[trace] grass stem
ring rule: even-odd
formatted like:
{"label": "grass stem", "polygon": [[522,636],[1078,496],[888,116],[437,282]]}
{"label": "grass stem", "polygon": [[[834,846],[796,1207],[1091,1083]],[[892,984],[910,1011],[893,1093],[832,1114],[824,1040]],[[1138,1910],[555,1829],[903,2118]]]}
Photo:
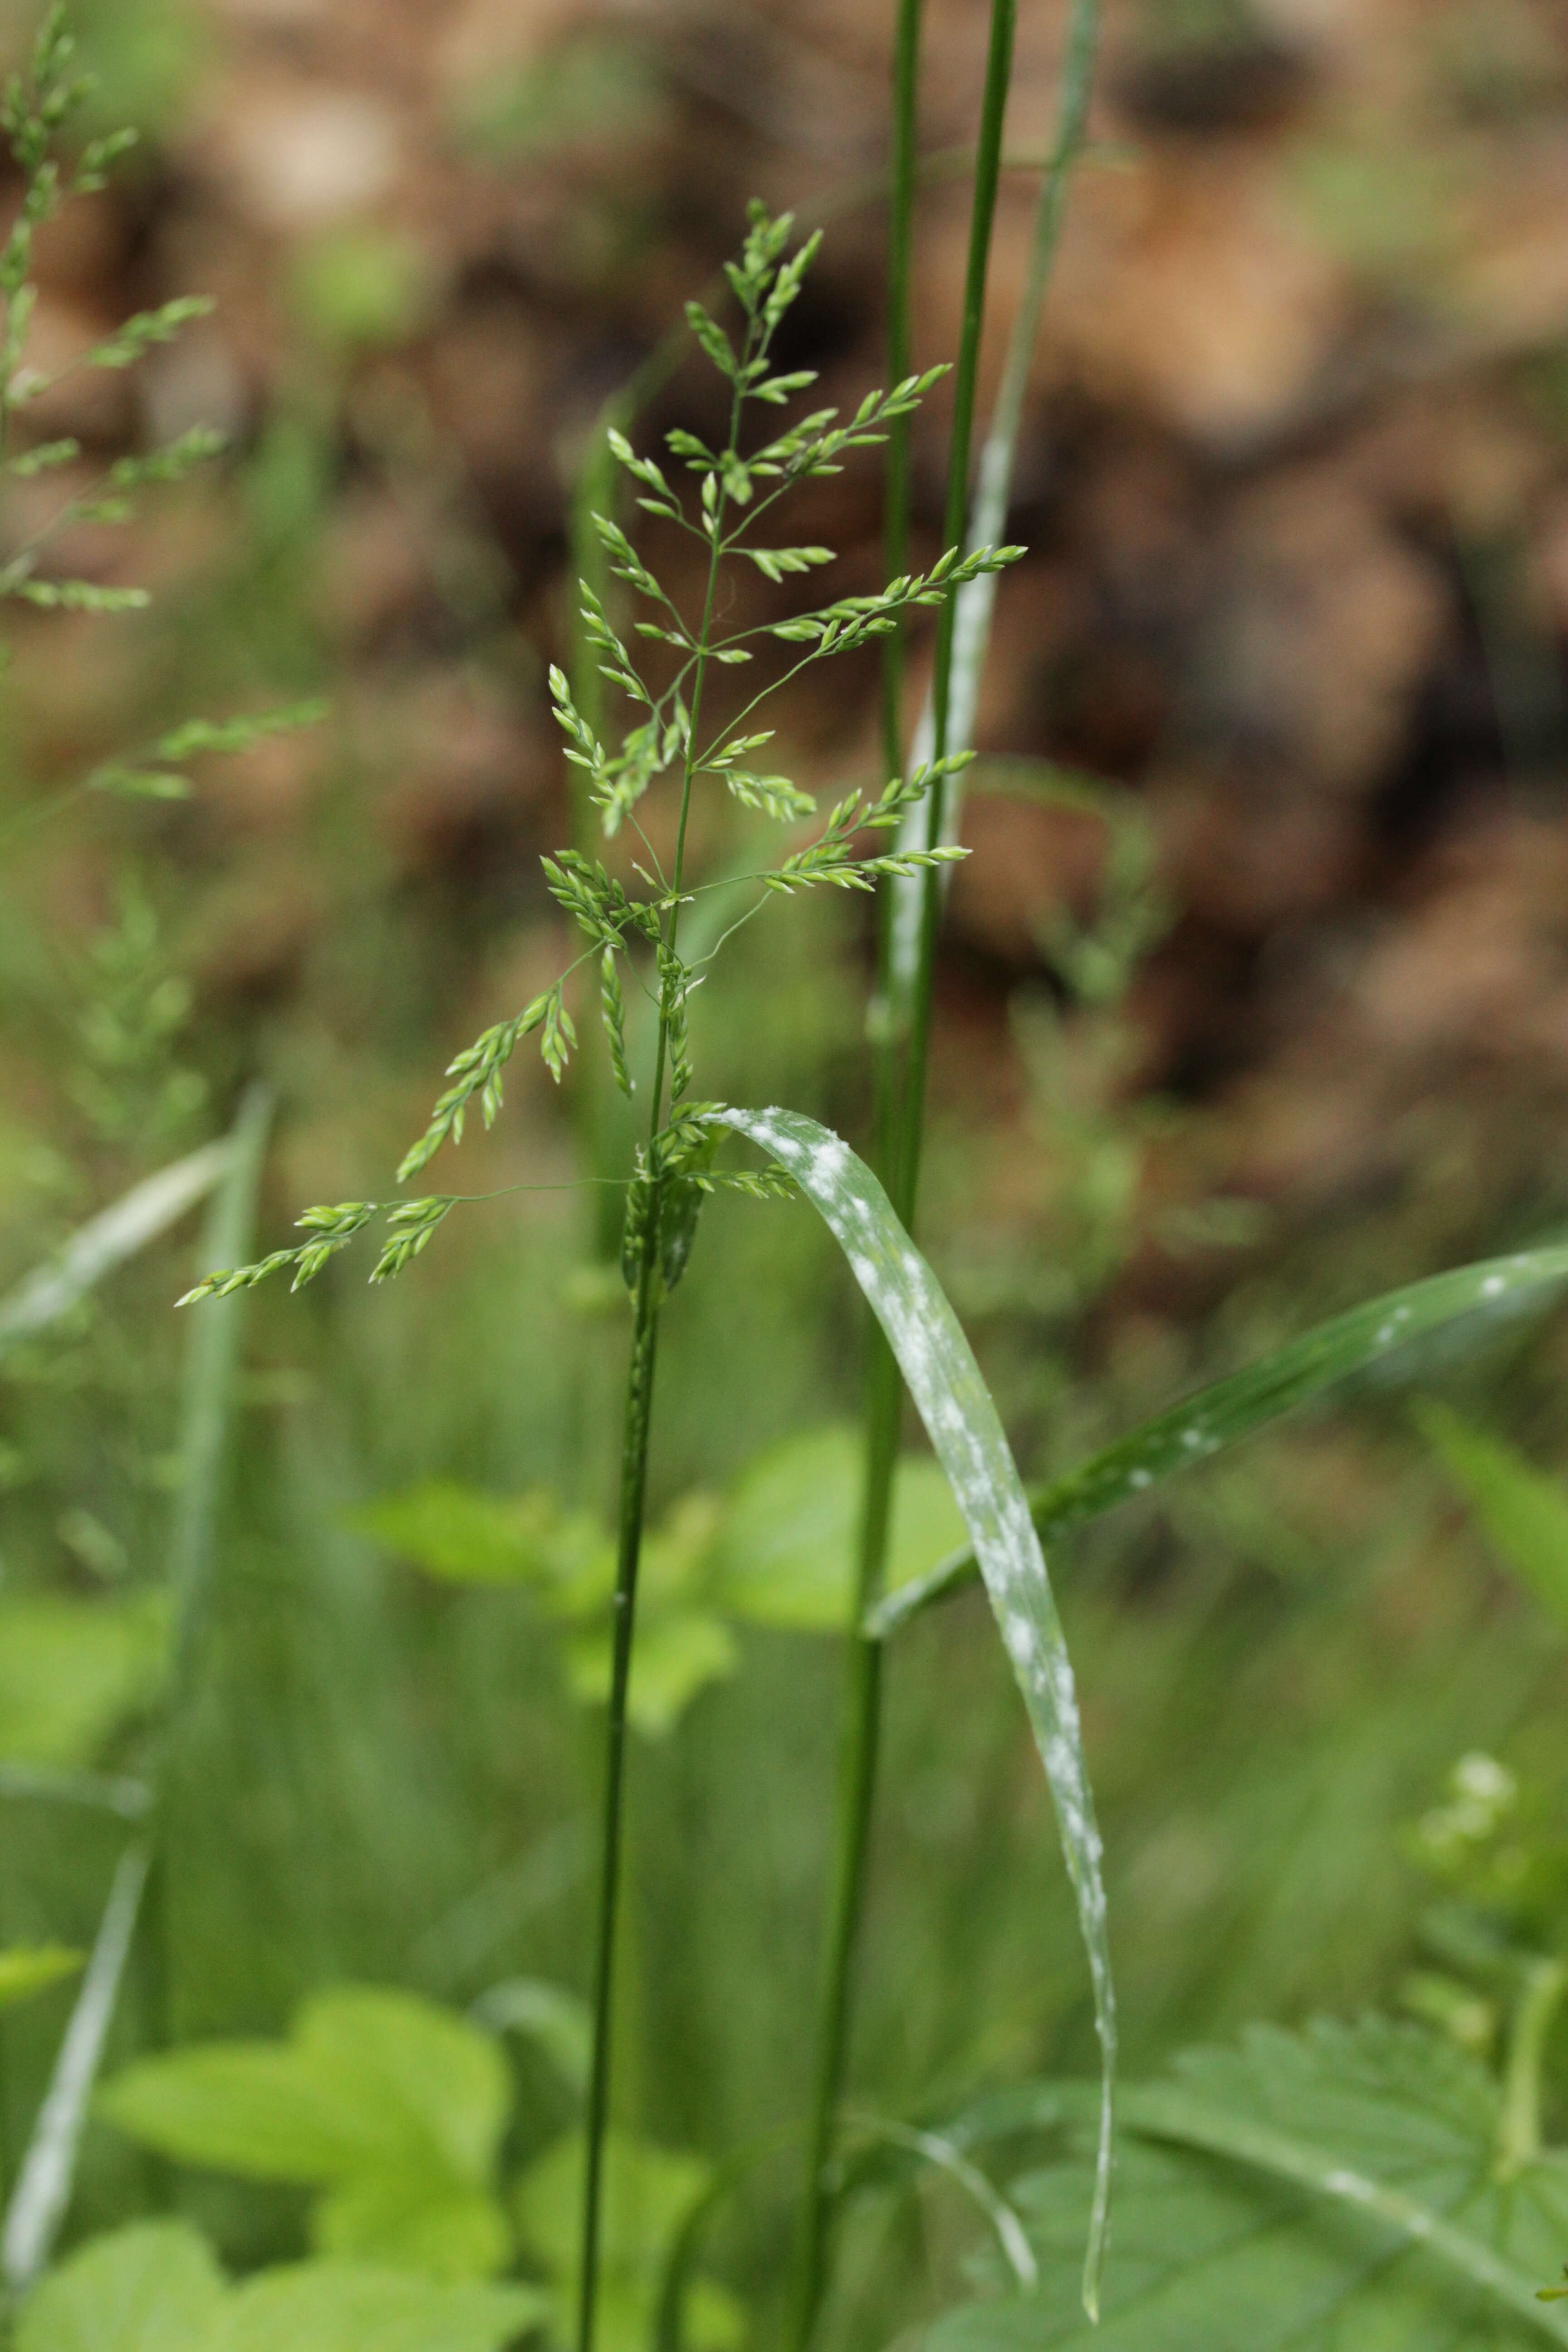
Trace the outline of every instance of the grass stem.
{"label": "grass stem", "polygon": [[[635,1641],[637,1589],[646,1506],[647,1453],[663,1280],[661,1241],[663,1188],[657,1151],[678,982],[674,971],[689,814],[699,757],[699,730],[714,625],[726,501],[721,494],[714,515],[709,571],[693,675],[670,906],[664,924],[665,977],[661,982],[649,1117],[646,1206],[638,1258],[625,1415],[602,1822],[602,1856],[593,1989],[593,2042],[588,2095],[577,2335],[578,2352],[594,2352],[602,2220],[604,2148],[608,2123],[628,1694]],[[744,378],[737,377],[731,405],[729,451],[738,448]]]}
{"label": "grass stem", "polygon": [[[902,1386],[885,1338],[874,1326],[868,1339],[864,1418],[866,1472],[858,1567],[856,1630],[848,1636],[834,1883],[817,2024],[817,2053],[793,2336],[798,2352],[810,2344],[826,2280],[833,2143],[846,2072],[855,1960],[860,1933],[879,1754],[882,1666],[879,1650],[859,1630],[884,1579],[901,1421]],[[913,1226],[922,1133],[939,894],[936,870],[923,876],[920,950],[906,1038],[894,1013],[895,893],[880,894],[874,1066],[876,1160],[905,1228]],[[974,184],[963,323],[955,383],[943,545],[962,544],[967,518],[981,337],[1016,25],[1016,0],[994,0]],[[1058,237],[1068,173],[1082,140],[1098,0],[1077,0],[1060,131],[1034,245],[1024,321],[1015,335],[1005,387],[1005,473],[1010,466],[1040,305]],[[910,311],[921,18],[920,0],[901,0],[895,59],[895,126],[889,263],[889,380],[897,381],[910,371]],[[889,572],[903,570],[909,538],[910,481],[907,439],[895,435],[888,452],[887,526]],[[902,767],[903,642],[896,634],[885,646],[882,688],[883,764],[890,776]],[[952,697],[955,604],[943,606],[936,653],[933,758],[944,755]],[[927,848],[944,840],[945,794],[940,780],[927,799]]]}
{"label": "grass stem", "polygon": [[[902,1389],[897,1365],[881,1327],[867,1315],[867,1476],[858,1549],[855,1627],[847,1643],[834,1880],[818,2000],[815,2069],[795,2284],[793,2342],[803,2352],[813,2336],[826,2283],[835,2127],[845,2076],[853,1972],[861,1917],[879,1743],[882,1647],[863,1639],[858,1628],[879,1592],[901,1422]],[[900,0],[893,64],[893,126],[888,256],[888,382],[897,383],[911,373],[911,289],[918,145],[922,0]],[[884,535],[887,575],[895,578],[906,570],[910,522],[910,421],[894,422],[887,448]],[[905,638],[902,615],[883,645],[881,719],[884,773],[890,778],[901,766]],[[885,1049],[875,1055],[875,1131],[879,1163],[888,1167],[896,1143],[900,1067],[897,1055]],[[890,899],[879,898],[878,1004],[885,1004],[893,940]]]}
{"label": "grass stem", "polygon": [[[980,352],[991,241],[999,184],[1003,133],[1016,27],[1016,0],[993,0],[984,93],[973,194],[960,351],[955,374],[943,545],[963,544],[967,517]],[[938,869],[931,867],[922,878],[921,940],[902,1081],[895,1152],[887,1168],[890,1198],[906,1229],[912,1228],[918,1194],[934,987],[935,942],[941,903]],[[957,600],[950,598],[942,608],[938,628],[932,692],[934,759],[947,754]],[[926,848],[934,850],[944,839],[946,780],[939,776],[926,799]]]}
{"label": "grass stem", "polygon": [[586,2142],[577,2341],[580,2352],[594,2352],[602,2206],[604,2148],[608,2118],[615,1964],[622,1843],[627,1699],[635,1633],[636,1598],[645,1509],[647,1454],[659,1315],[654,1288],[658,1265],[658,1218],[650,1214],[642,1255],[626,1405],[616,1580],[614,1601],[611,1691],[608,1704],[601,1869],[593,1993],[593,2047],[586,2113]]}

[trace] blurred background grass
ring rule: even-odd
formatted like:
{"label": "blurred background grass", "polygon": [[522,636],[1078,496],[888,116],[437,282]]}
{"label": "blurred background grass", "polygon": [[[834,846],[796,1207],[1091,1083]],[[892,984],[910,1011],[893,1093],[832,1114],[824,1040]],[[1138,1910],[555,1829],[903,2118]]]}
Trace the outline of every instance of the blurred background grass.
{"label": "blurred background grass", "polygon": [[[1568,52],[1560,10],[1533,0],[1121,0],[1037,368],[1011,530],[1029,560],[1005,588],[941,972],[928,1242],[993,1378],[1026,1473],[1061,1466],[1166,1399],[1366,1292],[1561,1223],[1568,1129]],[[63,356],[130,310],[199,290],[218,309],[135,375],[70,379],[37,424],[99,454],[219,425],[231,455],[120,533],[84,530],[71,562],[91,576],[148,578],[153,609],[118,620],[29,616],[0,682],[0,810],[8,820],[189,711],[331,698],[322,730],[209,762],[188,803],[88,808],[5,842],[0,923],[0,1279],[19,1278],[89,1212],[222,1126],[256,1075],[275,1087],[262,1243],[303,1203],[384,1191],[451,1051],[523,1002],[561,959],[539,871],[570,822],[544,667],[567,649],[569,493],[600,408],[733,245],[746,196],[836,217],[789,362],[821,369],[827,398],[878,382],[888,11],[835,5],[595,7],[586,0],[92,0],[78,12],[101,122],[146,137],[111,195],[75,210],[42,240],[40,353]],[[116,2029],[136,2047],[165,2009],[178,2034],[271,2030],[304,1988],[344,1977],[468,2000],[509,1973],[581,1985],[596,1784],[595,1716],[574,1704],[555,1633],[525,1596],[423,1580],[352,1529],[351,1509],[426,1475],[606,1508],[623,1323],[584,1278],[596,1249],[591,1197],[566,1189],[495,1202],[452,1223],[390,1293],[368,1296],[352,1257],[299,1301],[261,1294],[247,1340],[210,1640],[170,1802],[168,1982],[143,1984]],[[1532,1602],[1508,1587],[1404,1417],[1376,1391],[1075,1540],[1058,1564],[1100,1796],[1130,2063],[1185,2037],[1393,1999],[1426,1895],[1405,1832],[1463,1749],[1494,1748],[1550,1792],[1562,1788],[1562,1649]],[[638,1746],[625,2109],[669,2144],[720,2153],[797,2116],[815,1966],[838,1675],[820,1637],[744,1630],[738,1671]],[[1003,1663],[973,1597],[922,1623],[898,1655],[855,2064],[858,2097],[889,2112],[1026,2067],[1089,2062],[1089,2020],[1046,1800]],[[179,1475],[177,1392],[187,1231],[0,1366],[0,1598],[68,1598],[113,1622],[100,1701],[60,1727],[94,1667],[79,1647],[0,1673],[0,1755],[136,1767],[150,1744],[143,1596],[157,1592]],[[655,1435],[656,1505],[721,1489],[787,1433],[853,1412],[858,1318],[803,1214],[716,1202],[671,1316]],[[738,941],[730,992],[694,1020],[707,1093],[786,1100],[863,1138],[864,910],[829,905]],[[4,1939],[91,1937],[118,1834],[90,1816],[16,1801],[0,1843]],[[1542,1465],[1568,1458],[1561,1321],[1427,1369]],[[462,1181],[568,1185],[592,1067],[559,1094],[521,1064],[490,1138],[464,1144]],[[875,675],[786,705],[779,765],[830,793],[875,768]],[[983,18],[958,0],[932,7],[925,143],[962,147],[973,122]],[[916,283],[919,358],[950,354],[966,196],[944,181],[924,199]],[[69,1989],[6,2020],[0,2113],[14,2168]],[[910,2250],[868,2207],[846,2274],[842,2331],[891,2325]],[[1043,149],[1064,11],[1026,11],[1009,141],[1021,158]],[[808,525],[867,586],[877,566],[878,482],[869,469],[826,487]],[[119,2141],[90,2134],[73,2230],[136,2210],[150,2184]],[[209,2217],[237,2260],[294,2242],[289,2201],[207,2190]],[[729,2271],[750,2294],[775,2289],[783,2236],[764,2197],[731,2230]],[[916,432],[917,538],[934,553],[943,460],[939,395]],[[1009,180],[994,279],[998,362],[1033,182]],[[707,411],[700,377],[677,370],[644,432]],[[561,2119],[530,2081],[524,2142]]]}

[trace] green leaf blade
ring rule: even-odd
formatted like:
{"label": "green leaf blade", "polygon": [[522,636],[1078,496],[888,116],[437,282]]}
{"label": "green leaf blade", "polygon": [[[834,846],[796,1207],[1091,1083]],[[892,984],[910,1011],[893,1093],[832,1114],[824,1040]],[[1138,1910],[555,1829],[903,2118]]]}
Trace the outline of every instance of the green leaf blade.
{"label": "green leaf blade", "polygon": [[[747,1465],[727,1506],[715,1539],[713,1568],[717,1598],[728,1612],[756,1623],[799,1632],[844,1633],[854,1621],[856,1556],[863,1477],[863,1450],[858,1434],[849,1424],[837,1423],[796,1433]],[[894,1590],[931,1568],[964,1540],[964,1523],[940,1465],[927,1456],[907,1456],[896,1470],[887,1581]]]}
{"label": "green leaf blade", "polygon": [[271,2269],[233,2291],[210,2345],[204,2352],[501,2352],[541,2321],[548,2300],[539,2289],[517,2284],[446,2283],[366,2263],[320,2261]]}
{"label": "green leaf blade", "polygon": [[[1313,1328],[1258,1362],[1194,1393],[1051,1484],[1030,1490],[1036,1528],[1049,1536],[1086,1523],[1216,1454],[1339,1382],[1394,1360],[1399,1349],[1471,1314],[1516,1310],[1568,1279],[1568,1244],[1560,1244],[1468,1265],[1386,1294]],[[867,1622],[869,1637],[886,1639],[912,1616],[973,1577],[973,1553],[957,1552],[920,1584],[889,1596]]]}
{"label": "green leaf blade", "polygon": [[953,1310],[902,1227],[877,1178],[833,1131],[799,1114],[773,1108],[760,1112],[727,1108],[715,1116],[768,1152],[811,1199],[842,1247],[858,1283],[883,1328],[963,1513],[1046,1769],[1089,1968],[1103,2063],[1099,2150],[1083,2279],[1085,2307],[1095,2308],[1108,2223],[1116,2028],[1099,1832],[1084,1755],[1071,1666],[1039,1539],[996,1410]]}
{"label": "green leaf blade", "polygon": [[549,2305],[543,2291],[528,2285],[443,2282],[384,2265],[318,2260],[274,2267],[231,2288],[201,2235],[185,2221],[136,2222],[89,2242],[46,2278],[23,2304],[16,2327],[17,2352],[500,2352],[541,2322]]}
{"label": "green leaf blade", "polygon": [[313,2217],[313,2240],[329,2255],[363,2258],[447,2280],[483,2277],[501,2268],[510,2253],[510,2231],[494,2193],[495,2168],[511,2092],[504,2058],[491,2034],[415,1995],[383,1988],[343,1986],[320,1992],[302,2006],[288,2042],[208,2043],[132,2063],[99,2094],[98,2110],[127,2136],[180,2162],[250,2178],[297,2183],[325,2191]]}

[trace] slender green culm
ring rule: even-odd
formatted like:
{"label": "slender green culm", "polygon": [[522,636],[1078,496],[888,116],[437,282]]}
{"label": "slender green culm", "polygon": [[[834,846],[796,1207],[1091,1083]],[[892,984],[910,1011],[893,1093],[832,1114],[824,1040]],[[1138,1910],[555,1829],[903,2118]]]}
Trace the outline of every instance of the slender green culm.
{"label": "slender green culm", "polygon": [[[1100,24],[1100,0],[1074,0],[1068,32],[1056,132],[1036,204],[1027,267],[990,423],[979,456],[968,530],[968,544],[985,544],[999,533],[1005,520],[1028,384],[1074,171],[1085,150]],[[918,884],[893,885],[883,894],[886,940],[879,991],[879,1056],[894,1058],[908,1033],[921,938],[922,894]],[[988,651],[994,607],[994,583],[978,583],[957,601],[954,613],[947,724],[948,749],[973,749],[980,688]],[[934,731],[933,700],[929,695],[914,737],[913,760],[930,756]],[[957,839],[962,804],[962,781],[956,779],[944,799],[943,839]]]}
{"label": "slender green culm", "polygon": [[[956,367],[943,543],[961,546],[967,517],[974,417],[990,250],[998,192],[1003,135],[1016,26],[1016,0],[994,0],[973,195],[962,337]],[[935,944],[942,898],[933,882],[922,896],[920,956],[913,992],[895,1151],[889,1167],[890,1198],[905,1227],[912,1229],[919,1183],[934,986]],[[939,617],[932,691],[934,760],[939,765],[946,758],[954,646],[955,608],[950,602]],[[927,800],[925,841],[929,855],[943,841],[946,793],[941,783]]]}
{"label": "slender green culm", "polygon": [[[836,1806],[837,1846],[816,2018],[811,2110],[808,2116],[794,2295],[794,2342],[804,2352],[813,2335],[825,2284],[835,2126],[844,2082],[852,1976],[863,1897],[880,1725],[881,1647],[860,1635],[859,1623],[879,1595],[904,1395],[896,1360],[875,1316],[868,1312],[866,1389],[867,1475],[858,1549],[856,1628],[846,1642],[843,1705],[844,1729]],[[920,66],[924,0],[900,0],[893,65],[892,145],[888,239],[888,367],[893,382],[907,376],[911,364],[911,286],[918,168]],[[884,559],[889,574],[896,577],[908,562],[911,498],[909,419],[900,419],[889,433],[885,465]],[[901,768],[906,638],[901,618],[882,644],[881,714],[883,774],[894,777]],[[889,1167],[897,1132],[899,1063],[889,1041],[873,1055],[876,1163]],[[890,981],[893,901],[886,889],[879,895],[877,1003],[886,1003]]]}
{"label": "slender green culm", "polygon": [[[903,1395],[897,1368],[879,1328],[868,1333],[865,1388],[865,1483],[858,1556],[857,1629],[847,1638],[834,1872],[816,2030],[816,2068],[795,2292],[794,2342],[804,2352],[814,2333],[826,2281],[835,2126],[844,2085],[853,1974],[862,1913],[879,1740],[881,1659],[858,1626],[879,1595],[886,1561]],[[996,0],[992,14],[984,105],[977,152],[963,328],[955,381],[945,536],[958,544],[965,525],[981,334],[1016,19],[1016,0]],[[923,1016],[912,1028],[907,1050],[889,1016],[895,973],[897,905],[890,889],[881,893],[873,1041],[875,1153],[898,1214],[910,1228],[918,1175],[937,899],[921,929]],[[889,350],[909,348],[921,21],[919,0],[901,0],[895,55],[895,126],[889,261]],[[901,764],[902,644],[892,636],[884,655],[882,712],[885,766],[895,774]],[[889,450],[887,501],[889,547],[907,548],[909,523],[908,448],[894,441]],[[943,609],[937,647],[938,705],[945,734],[953,649],[952,605]],[[942,788],[925,807],[927,850],[944,839]]]}
{"label": "slender green culm", "polygon": [[[942,373],[939,368],[868,395],[847,423],[822,408],[752,449],[749,428],[757,411],[783,407],[815,381],[811,371],[773,373],[770,351],[820,242],[820,232],[790,253],[792,221],[754,205],[742,254],[725,272],[742,321],[737,340],[702,303],[688,305],[688,327],[731,391],[728,437],[717,451],[681,429],[666,436],[673,457],[699,479],[695,506],[616,427],[606,436],[614,460],[630,475],[640,509],[695,539],[706,554],[700,613],[684,614],[612,516],[594,518],[610,576],[630,586],[643,614],[634,632],[652,644],[664,683],[647,677],[592,583],[582,583],[583,625],[601,674],[634,709],[634,720],[612,752],[561,669],[550,674],[556,717],[605,835],[636,835],[635,894],[598,859],[573,847],[542,860],[548,888],[588,942],[575,961],[522,1012],[493,1026],[454,1058],[427,1129],[403,1159],[399,1181],[417,1176],[476,1110],[488,1125],[500,1111],[505,1066],[523,1037],[536,1034],[546,1066],[559,1082],[579,1034],[569,1000],[594,972],[616,1085],[647,1106],[646,1137],[626,1181],[620,1265],[632,1304],[605,1751],[577,2333],[579,2352],[596,2345],[605,2145],[612,2096],[612,2040],[627,1717],[660,1308],[686,1268],[703,1199],[720,1186],[764,1199],[788,1196],[794,1181],[782,1170],[718,1171],[712,1162],[726,1129],[716,1106],[694,1102],[688,1004],[719,952],[681,953],[689,824],[700,780],[762,819],[788,826],[815,814],[812,796],[752,763],[773,732],[753,725],[758,708],[782,685],[823,660],[888,636],[914,607],[943,609],[967,581],[1016,560],[1020,549],[948,550],[925,574],[898,573],[884,589],[726,633],[718,625],[726,566],[749,565],[773,584],[806,578],[834,557],[824,546],[763,544],[754,528],[799,483],[836,473],[855,450],[881,444]],[[963,855],[954,848],[879,850],[863,836],[893,833],[947,772],[939,761],[872,793],[849,793],[799,846],[739,877],[753,886],[752,915],[774,898],[821,886],[873,893],[883,880]],[[393,1278],[426,1249],[460,1196],[432,1194],[399,1202],[349,1202],[307,1209],[298,1223],[306,1238],[252,1265],[215,1270],[187,1297],[226,1297],[286,1269],[300,1287],[380,1219],[384,1231],[372,1281]],[[625,1033],[623,972],[658,1005],[650,1068],[637,1069]],[[665,777],[679,793],[668,872],[638,816],[646,794]],[[712,725],[708,714],[717,675],[772,655],[765,683]],[[733,873],[707,887],[736,888]]]}

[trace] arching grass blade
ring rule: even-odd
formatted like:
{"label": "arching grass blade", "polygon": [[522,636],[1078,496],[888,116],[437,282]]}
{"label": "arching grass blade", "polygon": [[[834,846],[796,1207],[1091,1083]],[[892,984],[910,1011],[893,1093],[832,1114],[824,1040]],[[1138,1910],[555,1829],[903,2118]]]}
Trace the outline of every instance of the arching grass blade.
{"label": "arching grass blade", "polygon": [[205,1146],[147,1178],[78,1230],[57,1258],[27,1276],[0,1305],[0,1349],[57,1321],[94,1285],[168,1228],[221,1181],[230,1166],[235,1144],[226,1137]]}
{"label": "arching grass blade", "polygon": [[70,2196],[80,2135],[128,1958],[147,1876],[151,1853],[144,1843],[128,1847],[117,1868],[95,1944],[0,2234],[0,2262],[6,2285],[16,2294],[28,2286],[46,2265]]}
{"label": "arching grass blade", "polygon": [[[1030,1490],[1030,1506],[1036,1528],[1047,1536],[1083,1524],[1239,1441],[1308,1400],[1353,1375],[1392,1361],[1400,1349],[1468,1315],[1524,1307],[1536,1295],[1568,1281],[1568,1244],[1558,1244],[1474,1264],[1395,1290],[1327,1321],[1247,1369],[1198,1391],[1058,1480]],[[973,1580],[979,1570],[973,1550],[960,1551],[887,1598],[866,1622],[868,1637],[887,1639],[910,1619]]]}
{"label": "arching grass blade", "polygon": [[993,1401],[956,1316],[923,1258],[910,1243],[877,1178],[833,1131],[794,1111],[727,1109],[715,1116],[763,1149],[798,1184],[827,1223],[886,1335],[963,1515],[1045,1765],[1090,1969],[1102,2061],[1100,2137],[1095,2196],[1084,2274],[1085,2306],[1096,2308],[1109,2198],[1116,2023],[1099,1835],[1084,1757],[1070,1662],[1030,1508]]}

